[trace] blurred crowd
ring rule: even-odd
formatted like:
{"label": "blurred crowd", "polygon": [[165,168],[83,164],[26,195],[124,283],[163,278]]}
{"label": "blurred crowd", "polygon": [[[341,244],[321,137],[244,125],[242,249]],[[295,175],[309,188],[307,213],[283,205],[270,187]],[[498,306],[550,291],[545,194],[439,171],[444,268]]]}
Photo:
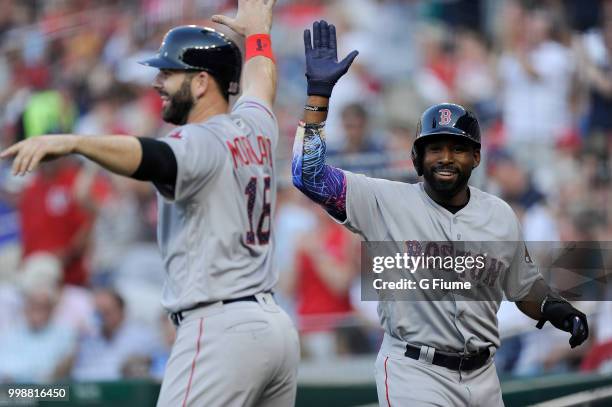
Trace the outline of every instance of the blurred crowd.
{"label": "blurred crowd", "polygon": [[[376,352],[381,336],[374,302],[360,301],[359,241],[315,207],[290,185],[290,153],[297,122],[301,117],[305,93],[302,30],[321,17],[336,24],[342,56],[355,49],[361,52],[352,69],[335,87],[327,128],[329,161],[338,167],[374,176],[417,182],[409,155],[418,118],[426,106],[443,101],[462,103],[477,112],[483,131],[483,162],[473,175],[472,184],[505,199],[519,215],[527,241],[612,241],[611,157],[612,147],[612,0],[278,0],[272,37],[280,76],[275,110],[281,129],[278,152],[279,190],[274,226],[279,282],[276,297],[291,312],[300,330],[304,360],[321,360]],[[158,303],[164,272],[155,242],[156,198],[151,185],[112,175],[76,157],[46,163],[36,172],[20,179],[10,175],[10,163],[0,162],[0,382],[43,382],[57,380],[114,380],[127,377],[161,378],[175,330]],[[120,134],[159,137],[171,129],[160,120],[161,100],[149,86],[156,72],[135,62],[155,52],[166,30],[182,24],[213,25],[206,19],[214,13],[233,13],[233,0],[4,0],[0,21],[0,147],[43,134],[72,132],[85,135]],[[512,304],[503,302],[499,315],[502,346],[497,356],[499,371],[513,375],[531,375],[562,371],[612,371],[612,303],[600,301],[582,304],[590,316],[591,340],[570,353],[566,334],[551,328],[540,330]]]}

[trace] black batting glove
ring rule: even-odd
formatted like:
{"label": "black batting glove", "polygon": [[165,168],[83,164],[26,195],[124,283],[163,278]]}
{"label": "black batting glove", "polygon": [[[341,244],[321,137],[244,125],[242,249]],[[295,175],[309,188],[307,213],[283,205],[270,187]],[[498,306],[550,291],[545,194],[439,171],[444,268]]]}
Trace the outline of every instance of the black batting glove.
{"label": "black batting glove", "polygon": [[308,85],[308,96],[317,96],[330,97],[334,86],[339,79],[347,72],[351,64],[358,54],[358,51],[353,51],[345,58],[338,63],[337,54],[336,29],[334,25],[329,25],[326,21],[322,20],[313,24],[312,34],[313,40],[311,44],[311,33],[309,29],[304,30],[304,38],[306,62],[306,74]]}
{"label": "black batting glove", "polygon": [[546,297],[542,311],[543,318],[536,327],[541,328],[546,321],[550,321],[552,325],[561,330],[571,333],[569,344],[573,348],[582,344],[588,337],[589,332],[587,319],[585,314],[575,308],[568,302],[562,299],[552,298]]}

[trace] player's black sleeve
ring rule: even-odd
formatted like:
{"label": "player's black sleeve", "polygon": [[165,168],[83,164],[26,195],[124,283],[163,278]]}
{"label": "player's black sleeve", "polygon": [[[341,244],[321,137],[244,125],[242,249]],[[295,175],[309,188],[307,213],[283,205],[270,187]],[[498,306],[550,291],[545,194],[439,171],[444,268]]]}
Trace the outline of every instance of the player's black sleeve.
{"label": "player's black sleeve", "polygon": [[142,159],[137,170],[132,175],[133,178],[144,181],[151,181],[158,184],[170,185],[174,187],[176,183],[177,171],[177,163],[175,155],[170,146],[166,143],[154,139],[138,137],[142,150]]}

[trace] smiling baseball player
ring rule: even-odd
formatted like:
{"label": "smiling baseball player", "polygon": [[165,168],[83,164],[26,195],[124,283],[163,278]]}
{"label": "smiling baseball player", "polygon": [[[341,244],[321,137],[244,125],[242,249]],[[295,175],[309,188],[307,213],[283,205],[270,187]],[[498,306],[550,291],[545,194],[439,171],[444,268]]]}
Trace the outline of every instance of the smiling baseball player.
{"label": "smiling baseball player", "polygon": [[243,95],[229,112],[228,95],[237,93],[241,70],[241,54],[236,45],[221,34],[209,28],[190,26],[177,27],[167,33],[156,56],[142,63],[160,70],[153,84],[163,100],[163,120],[180,126],[159,140],[122,136],[82,137],[71,135],[40,136],[19,143],[2,152],[1,158],[14,157],[13,170],[17,175],[34,170],[41,160],[74,153],[83,155],[115,173],[153,182],[159,192],[158,239],[167,274],[162,301],[178,328],[177,335],[166,369],[158,402],[158,406],[293,406],[295,398],[299,347],[297,333],[289,318],[276,304],[271,292],[277,278],[272,265],[273,237],[271,226],[276,194],[274,152],[278,137],[278,126],[271,108],[276,92],[276,69],[269,36],[272,20],[273,0],[240,0],[236,19],[215,15],[212,20],[226,25],[246,38],[246,60],[243,71]]}
{"label": "smiling baseball player", "polygon": [[586,316],[549,289],[526,252],[517,218],[508,205],[500,199],[467,185],[471,172],[480,163],[480,129],[476,117],[461,106],[448,103],[433,106],[423,112],[411,155],[417,172],[424,177],[424,183],[410,184],[366,177],[325,165],[326,149],[324,127],[329,100],[335,83],[345,73],[356,56],[356,51],[338,63],[335,27],[322,21],[314,23],[312,37],[308,29],[305,33],[306,73],[308,81],[308,97],[303,121],[298,128],[293,151],[293,184],[312,200],[322,205],[329,214],[368,241],[417,242],[435,248],[491,242],[505,242],[504,248],[493,256],[484,272],[478,275],[477,282],[488,286],[495,300],[467,301],[449,292],[443,301],[380,301],[378,309],[385,335],[376,363],[375,372],[380,406],[503,406],[500,385],[492,359],[499,342],[496,314],[502,297],[514,301],[522,312],[539,321],[539,328],[547,319],[557,328],[571,333],[570,346],[578,346],[589,337]]}

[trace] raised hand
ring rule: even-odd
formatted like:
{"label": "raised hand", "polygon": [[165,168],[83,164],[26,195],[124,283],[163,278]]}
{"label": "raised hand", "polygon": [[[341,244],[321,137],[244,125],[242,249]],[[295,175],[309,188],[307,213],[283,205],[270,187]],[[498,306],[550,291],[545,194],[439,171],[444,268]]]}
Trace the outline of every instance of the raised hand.
{"label": "raised hand", "polygon": [[337,51],[336,30],[334,25],[329,25],[326,21],[322,20],[313,24],[312,35],[311,40],[311,33],[308,29],[304,31],[304,38],[306,62],[306,75],[308,83],[308,96],[317,96],[330,97],[334,86],[339,79],[346,73],[358,54],[358,51],[353,51],[347,56],[342,61],[338,62]]}
{"label": "raised hand", "polygon": [[230,28],[239,35],[248,36],[255,34],[269,34],[272,23],[272,9],[277,0],[239,0],[237,14],[235,18],[231,18],[223,15],[216,15],[212,16],[212,21],[222,24]]}
{"label": "raised hand", "polygon": [[5,159],[10,157],[14,157],[12,171],[14,175],[23,175],[36,169],[42,160],[48,160],[57,158],[64,155],[70,154],[74,151],[76,142],[76,137],[71,135],[52,135],[48,136],[39,136],[28,139],[15,144],[0,153],[0,159]]}

